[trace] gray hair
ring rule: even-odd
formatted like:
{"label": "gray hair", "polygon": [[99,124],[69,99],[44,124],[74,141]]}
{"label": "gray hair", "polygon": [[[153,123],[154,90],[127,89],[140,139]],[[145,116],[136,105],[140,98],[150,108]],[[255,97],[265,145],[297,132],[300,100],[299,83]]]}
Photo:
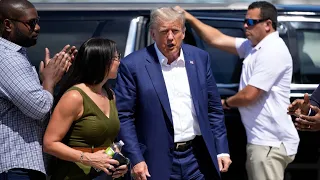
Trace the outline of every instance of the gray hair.
{"label": "gray hair", "polygon": [[171,7],[161,7],[163,8],[159,8],[154,10],[153,9],[150,15],[150,19],[149,28],[154,28],[152,27],[156,24],[158,24],[164,21],[165,22],[172,22],[178,20],[182,21],[181,22],[182,28],[186,27],[185,26],[185,16],[183,12],[178,11]]}

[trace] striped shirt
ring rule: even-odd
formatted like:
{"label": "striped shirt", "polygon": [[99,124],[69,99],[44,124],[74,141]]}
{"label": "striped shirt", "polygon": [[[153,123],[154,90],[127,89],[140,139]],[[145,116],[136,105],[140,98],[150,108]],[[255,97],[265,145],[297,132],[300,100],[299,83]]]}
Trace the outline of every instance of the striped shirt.
{"label": "striped shirt", "polygon": [[20,46],[0,37],[0,173],[1,173],[13,168],[20,168],[36,170],[46,174],[45,168],[44,157],[42,150],[42,138],[48,121],[49,115],[53,102],[53,96],[41,86],[35,67],[31,65],[27,57],[26,50],[27,49]]}

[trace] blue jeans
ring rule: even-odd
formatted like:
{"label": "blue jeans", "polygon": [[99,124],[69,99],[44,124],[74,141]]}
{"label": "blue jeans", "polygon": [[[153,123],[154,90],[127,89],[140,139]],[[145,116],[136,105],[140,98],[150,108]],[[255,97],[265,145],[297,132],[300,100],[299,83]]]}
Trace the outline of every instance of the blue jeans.
{"label": "blue jeans", "polygon": [[46,178],[45,174],[44,174],[39,171],[27,169],[18,168],[14,168],[0,174],[0,180],[46,180]]}

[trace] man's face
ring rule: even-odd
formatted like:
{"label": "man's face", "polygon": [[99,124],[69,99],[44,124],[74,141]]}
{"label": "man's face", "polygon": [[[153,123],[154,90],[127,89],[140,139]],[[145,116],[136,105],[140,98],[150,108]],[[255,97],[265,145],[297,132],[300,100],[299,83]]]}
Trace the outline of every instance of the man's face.
{"label": "man's face", "polygon": [[12,30],[10,34],[10,40],[15,43],[23,47],[29,47],[35,45],[37,41],[38,35],[40,31],[40,27],[38,24],[39,18],[37,12],[35,8],[29,8],[31,9],[26,9],[23,13],[25,14],[18,19],[8,19],[13,23],[13,27]]}
{"label": "man's face", "polygon": [[151,29],[151,35],[154,41],[156,42],[157,46],[163,55],[169,59],[173,59],[174,60],[178,58],[179,56],[181,45],[183,40],[185,36],[185,30],[184,26],[180,20],[175,20],[177,21],[168,22],[160,21],[160,23],[154,25]]}
{"label": "man's face", "polygon": [[[247,37],[251,42],[253,45],[257,45],[266,35],[266,28],[268,28],[268,27],[265,20],[262,20],[260,16],[260,9],[258,8],[254,8],[256,9],[251,9],[247,11],[246,18],[249,21],[251,21],[251,23],[249,22],[245,22],[244,25],[245,33]],[[252,23],[253,22],[255,23]]]}

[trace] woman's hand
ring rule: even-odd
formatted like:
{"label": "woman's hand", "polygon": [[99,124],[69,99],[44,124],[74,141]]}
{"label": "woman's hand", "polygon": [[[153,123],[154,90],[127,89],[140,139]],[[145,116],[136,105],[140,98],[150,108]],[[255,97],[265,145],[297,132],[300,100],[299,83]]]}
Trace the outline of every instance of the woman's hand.
{"label": "woman's hand", "polygon": [[101,150],[94,153],[84,153],[82,163],[86,165],[94,167],[94,168],[103,170],[106,174],[111,175],[112,175],[112,172],[116,171],[115,166],[119,165],[119,162],[113,159],[108,155],[106,154],[104,150]]}
{"label": "woman's hand", "polygon": [[116,171],[112,174],[112,178],[118,178],[122,176],[122,177],[125,176],[123,175],[127,173],[128,169],[127,165],[121,165],[123,166],[119,166],[117,169],[116,167]]}

